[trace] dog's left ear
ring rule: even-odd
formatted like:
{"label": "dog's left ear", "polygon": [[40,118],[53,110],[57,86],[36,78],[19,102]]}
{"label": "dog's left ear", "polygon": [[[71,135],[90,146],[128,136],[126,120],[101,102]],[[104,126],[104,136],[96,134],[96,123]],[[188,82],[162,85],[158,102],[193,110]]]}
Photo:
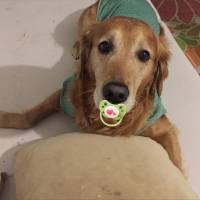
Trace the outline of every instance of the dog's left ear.
{"label": "dog's left ear", "polygon": [[89,61],[90,54],[92,47],[92,29],[91,29],[87,31],[81,36],[80,51],[80,68],[79,75],[80,79],[84,81],[89,79],[91,75],[91,70],[88,65],[89,65],[88,61]]}
{"label": "dog's left ear", "polygon": [[88,102],[88,91],[92,90],[90,85],[94,82],[91,81],[93,77],[92,71],[90,67],[89,60],[90,62],[90,54],[92,47],[92,34],[91,30],[89,30],[84,33],[83,34],[80,39],[80,62],[74,87],[72,91],[72,101],[76,110],[76,121],[79,125],[81,128],[85,129],[89,127],[88,110],[89,109]]}
{"label": "dog's left ear", "polygon": [[163,87],[163,83],[166,78],[167,78],[168,74],[168,62],[170,58],[171,54],[169,50],[168,44],[167,40],[165,36],[164,30],[161,26],[160,28],[160,33],[158,41],[158,56],[156,62],[156,69],[154,77],[154,87],[156,86],[159,97],[160,96],[162,92]]}

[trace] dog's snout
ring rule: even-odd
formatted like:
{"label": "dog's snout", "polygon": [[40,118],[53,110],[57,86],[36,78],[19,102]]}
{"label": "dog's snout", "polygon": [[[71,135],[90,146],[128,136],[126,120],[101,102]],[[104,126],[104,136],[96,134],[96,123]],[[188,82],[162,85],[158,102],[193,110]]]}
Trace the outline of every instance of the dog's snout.
{"label": "dog's snout", "polygon": [[125,84],[118,82],[111,82],[107,84],[103,87],[103,95],[105,99],[109,101],[109,102],[113,104],[117,104],[122,103],[126,101],[129,95],[129,91],[127,86]]}

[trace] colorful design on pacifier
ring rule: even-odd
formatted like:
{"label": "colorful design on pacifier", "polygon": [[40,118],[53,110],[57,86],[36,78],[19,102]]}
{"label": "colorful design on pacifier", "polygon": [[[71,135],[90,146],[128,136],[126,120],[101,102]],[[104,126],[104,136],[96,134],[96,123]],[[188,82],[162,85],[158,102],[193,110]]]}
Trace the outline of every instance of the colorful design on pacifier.
{"label": "colorful design on pacifier", "polygon": [[[115,127],[121,124],[122,121],[127,112],[127,108],[125,104],[118,104],[116,105],[112,104],[106,100],[102,100],[99,105],[100,113],[100,118],[103,124],[109,127]],[[114,122],[112,123],[110,123],[106,122],[106,119],[109,119]]]}

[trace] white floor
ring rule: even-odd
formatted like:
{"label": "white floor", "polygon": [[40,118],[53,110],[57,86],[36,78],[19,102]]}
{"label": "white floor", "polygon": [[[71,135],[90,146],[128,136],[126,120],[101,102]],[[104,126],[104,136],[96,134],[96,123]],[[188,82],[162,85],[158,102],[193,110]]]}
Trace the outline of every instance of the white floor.
{"label": "white floor", "polygon": [[[80,10],[95,1],[93,0],[75,0],[71,1],[67,0],[61,0],[57,1],[51,0],[22,0],[18,1],[10,0],[5,1],[0,1],[0,71],[0,110],[13,111],[22,111],[31,106],[36,104],[61,86],[64,79],[73,71],[75,66],[70,53],[75,36],[76,20],[80,12],[76,10]],[[168,32],[171,48],[173,53],[173,57],[170,64],[170,76],[166,83],[163,99],[168,111],[168,115],[178,127],[180,131],[180,139],[185,161],[185,167],[188,173],[189,179],[195,191],[200,195],[200,182],[199,178],[200,164],[199,156],[200,152],[200,125],[199,127],[200,119],[200,78],[190,64],[176,44],[169,32]],[[13,179],[13,159],[17,148],[22,144],[35,139],[47,137],[76,129],[72,120],[67,118],[61,114],[57,114],[45,120],[37,126],[27,131],[0,129],[0,170],[6,171],[10,176],[6,189],[0,199],[5,200],[14,200]]]}

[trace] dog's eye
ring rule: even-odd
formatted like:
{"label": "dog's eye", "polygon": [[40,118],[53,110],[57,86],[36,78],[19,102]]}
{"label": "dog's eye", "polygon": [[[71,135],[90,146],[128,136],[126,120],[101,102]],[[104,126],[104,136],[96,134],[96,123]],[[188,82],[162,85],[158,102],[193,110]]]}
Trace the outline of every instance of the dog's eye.
{"label": "dog's eye", "polygon": [[105,54],[109,53],[112,49],[113,48],[111,43],[107,41],[102,41],[104,42],[101,42],[98,46],[99,51],[103,54]]}
{"label": "dog's eye", "polygon": [[143,62],[147,62],[150,58],[150,53],[146,50],[140,50],[137,54],[138,59]]}

